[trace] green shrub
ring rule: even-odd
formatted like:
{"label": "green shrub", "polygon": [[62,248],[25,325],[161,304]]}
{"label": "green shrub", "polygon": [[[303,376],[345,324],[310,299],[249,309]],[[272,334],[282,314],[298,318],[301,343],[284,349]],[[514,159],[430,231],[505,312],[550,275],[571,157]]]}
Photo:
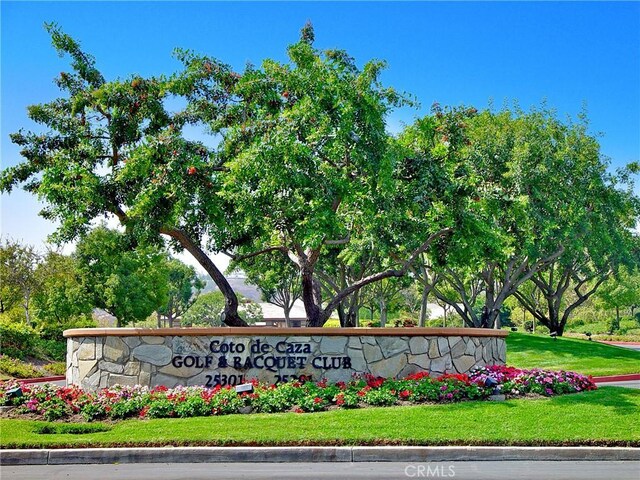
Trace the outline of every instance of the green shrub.
{"label": "green shrub", "polygon": [[38,336],[35,330],[24,324],[2,321],[0,324],[0,354],[15,358],[22,359],[33,352],[38,340]]}
{"label": "green shrub", "polygon": [[211,408],[203,398],[201,397],[192,396],[181,402],[176,405],[175,410],[177,416],[185,418],[199,416],[206,416],[211,414]]}
{"label": "green shrub", "polygon": [[19,379],[42,377],[43,373],[37,370],[31,365],[23,362],[18,359],[15,359],[4,355],[0,355],[0,372],[14,378],[21,378]]}
{"label": "green shrub", "polygon": [[46,371],[52,375],[65,375],[66,373],[66,362],[62,361],[64,362],[53,362],[45,365],[44,368]]}
{"label": "green shrub", "polygon": [[76,328],[92,328],[97,326],[96,322],[92,317],[80,315],[82,316],[73,317],[63,322],[44,322],[38,325],[38,331],[42,339],[59,341],[63,341],[63,334],[64,330]]}

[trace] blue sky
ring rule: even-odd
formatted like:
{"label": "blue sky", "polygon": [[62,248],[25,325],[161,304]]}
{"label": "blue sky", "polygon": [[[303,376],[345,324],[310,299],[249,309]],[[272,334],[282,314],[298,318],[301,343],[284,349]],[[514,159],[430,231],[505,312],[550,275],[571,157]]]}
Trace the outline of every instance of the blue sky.
{"label": "blue sky", "polygon": [[[360,64],[374,57],[389,62],[383,77],[384,83],[415,95],[422,104],[419,110],[403,109],[389,117],[389,130],[397,132],[401,124],[427,112],[434,100],[444,105],[473,105],[480,108],[515,100],[525,109],[545,101],[563,115],[575,116],[586,104],[593,133],[602,133],[602,151],[617,167],[640,158],[640,3],[587,2],[487,3],[354,2],[320,3],[263,2],[259,3],[171,2],[13,2],[1,1],[1,162],[3,168],[19,162],[18,150],[8,141],[8,134],[22,127],[33,128],[26,116],[26,105],[52,100],[58,93],[51,79],[67,68],[67,60],[58,58],[42,25],[53,20],[80,42],[85,50],[94,55],[106,78],[124,77],[133,73],[148,74],[169,73],[179,66],[170,54],[175,47],[184,47],[216,57],[241,70],[247,61],[258,65],[266,57],[285,60],[285,47],[296,40],[305,21],[312,20],[316,34],[316,47],[346,49]],[[1,234],[39,246],[47,235],[55,226],[37,217],[38,203],[26,193],[16,192],[1,197]]]}

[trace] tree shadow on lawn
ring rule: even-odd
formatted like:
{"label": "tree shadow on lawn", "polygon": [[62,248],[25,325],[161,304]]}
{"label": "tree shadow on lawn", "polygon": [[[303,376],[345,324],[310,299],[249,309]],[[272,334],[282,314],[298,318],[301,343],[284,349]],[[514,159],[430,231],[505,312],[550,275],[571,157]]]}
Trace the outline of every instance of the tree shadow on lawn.
{"label": "tree shadow on lawn", "polygon": [[[636,359],[640,362],[640,356],[640,352],[611,345],[602,344],[585,340],[563,338],[555,341],[545,337],[540,337],[527,334],[512,334],[508,337],[507,344],[507,356],[510,350],[514,352],[521,353],[532,350],[538,353],[553,353],[556,358],[573,357],[577,361],[584,360],[592,363],[594,359],[601,359],[609,362],[617,360],[622,360],[627,361]],[[640,373],[640,363],[639,362],[638,369]]]}

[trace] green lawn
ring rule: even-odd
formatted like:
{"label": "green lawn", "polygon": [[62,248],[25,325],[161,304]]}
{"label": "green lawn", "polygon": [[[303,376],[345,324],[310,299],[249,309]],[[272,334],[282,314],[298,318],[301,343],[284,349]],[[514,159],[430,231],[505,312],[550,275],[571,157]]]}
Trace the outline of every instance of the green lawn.
{"label": "green lawn", "polygon": [[[0,420],[1,447],[34,447],[146,445],[224,445],[397,444],[420,445],[456,444],[565,445],[640,445],[640,390],[606,387],[596,391],[541,399],[522,399],[503,402],[466,402],[457,404],[339,410],[308,414],[270,414],[236,415],[182,419],[128,420],[113,424],[108,431],[79,434],[43,434],[36,431],[77,428],[68,424],[20,420]],[[84,424],[94,429],[101,424]]]}
{"label": "green lawn", "polygon": [[540,336],[523,333],[511,332],[507,338],[507,364],[522,368],[541,368],[555,370],[570,370],[585,374],[599,376],[619,374],[640,373],[640,352],[590,341],[571,338],[559,338],[555,340],[549,337]]}

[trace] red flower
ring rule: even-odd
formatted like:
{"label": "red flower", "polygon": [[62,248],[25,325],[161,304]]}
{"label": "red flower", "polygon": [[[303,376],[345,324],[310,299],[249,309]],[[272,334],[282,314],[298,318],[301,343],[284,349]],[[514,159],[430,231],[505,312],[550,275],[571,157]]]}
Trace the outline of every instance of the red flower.
{"label": "red flower", "polygon": [[406,379],[409,380],[420,380],[426,377],[429,377],[429,372],[425,371],[421,371],[423,372],[418,372],[407,376]]}
{"label": "red flower", "polygon": [[189,166],[187,172],[189,175],[193,175],[196,174],[197,170],[196,167],[192,166]]}
{"label": "red flower", "polygon": [[317,404],[322,403],[322,401],[323,401],[321,397],[315,397],[314,399],[314,403]]}
{"label": "red flower", "polygon": [[404,390],[399,393],[399,395],[400,397],[404,399],[404,398],[408,398],[411,394],[412,393],[408,390]]}

